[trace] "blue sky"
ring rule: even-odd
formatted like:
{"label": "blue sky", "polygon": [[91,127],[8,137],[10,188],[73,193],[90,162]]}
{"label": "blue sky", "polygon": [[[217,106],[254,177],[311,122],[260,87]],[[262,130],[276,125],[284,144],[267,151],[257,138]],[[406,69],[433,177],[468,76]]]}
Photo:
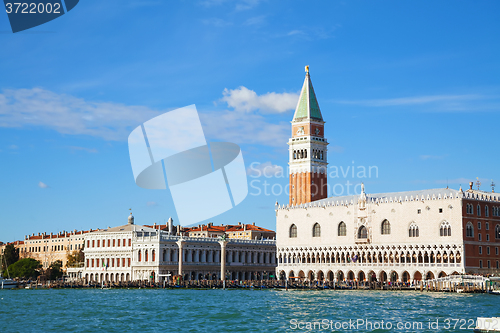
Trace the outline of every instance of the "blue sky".
{"label": "blue sky", "polygon": [[[489,190],[491,179],[500,182],[497,147],[500,104],[500,3],[496,1],[416,1],[329,1],[310,3],[303,1],[186,1],[182,2],[109,0],[105,1],[81,1],[70,13],[41,26],[12,35],[6,13],[0,15],[0,241],[22,239],[25,234],[123,225],[131,207],[139,224],[163,223],[171,216],[178,221],[169,191],[146,190],[135,185],[130,164],[126,139],[131,130],[157,114],[196,103],[208,141],[231,141],[241,146],[251,182],[264,190],[264,181],[284,187],[289,178],[280,176],[279,167],[287,167],[287,144],[293,111],[304,77],[304,65],[310,65],[311,78],[326,124],[330,167],[377,166],[378,176],[366,177],[329,178],[330,185],[365,182],[368,193],[465,186],[477,177],[483,181],[482,189]],[[253,222],[275,230],[274,202],[288,203],[288,195],[258,195],[251,186],[248,198],[234,209],[204,222],[224,223]],[[249,165],[261,162],[275,177],[257,177]]]}

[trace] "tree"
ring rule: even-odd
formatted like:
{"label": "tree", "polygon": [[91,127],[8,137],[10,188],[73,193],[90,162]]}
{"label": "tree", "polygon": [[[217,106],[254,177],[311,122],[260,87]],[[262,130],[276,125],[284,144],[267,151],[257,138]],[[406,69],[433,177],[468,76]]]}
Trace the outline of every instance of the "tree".
{"label": "tree", "polygon": [[84,261],[84,254],[82,250],[82,249],[78,250],[75,250],[69,254],[67,256],[67,262],[66,267],[77,267],[79,263],[83,263]]}
{"label": "tree", "polygon": [[30,258],[26,258],[18,261],[8,266],[9,274],[10,272],[11,277],[15,277],[27,279],[32,278],[36,278],[40,274],[39,270],[41,266],[40,262],[34,259]]}
{"label": "tree", "polygon": [[5,270],[5,267],[8,267],[19,260],[19,249],[15,248],[14,244],[9,244],[5,247],[4,252],[4,256],[2,264],[3,270]]}
{"label": "tree", "polygon": [[48,270],[48,274],[47,275],[49,278],[49,280],[57,280],[57,279],[62,277],[63,275],[62,266],[62,262],[61,260],[57,260],[52,263],[51,264]]}

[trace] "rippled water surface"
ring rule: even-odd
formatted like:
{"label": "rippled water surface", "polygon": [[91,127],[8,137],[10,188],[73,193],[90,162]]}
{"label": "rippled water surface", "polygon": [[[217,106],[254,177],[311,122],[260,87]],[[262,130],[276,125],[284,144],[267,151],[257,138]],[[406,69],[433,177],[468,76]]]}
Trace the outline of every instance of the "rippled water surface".
{"label": "rippled water surface", "polygon": [[500,316],[500,297],[486,294],[463,294],[402,291],[345,291],[323,290],[319,291],[301,290],[162,290],[138,289],[122,290],[118,289],[54,290],[0,290],[0,332],[94,332],[98,331],[115,332],[259,332],[263,331],[276,332],[332,332],[472,332],[473,322],[478,316]]}

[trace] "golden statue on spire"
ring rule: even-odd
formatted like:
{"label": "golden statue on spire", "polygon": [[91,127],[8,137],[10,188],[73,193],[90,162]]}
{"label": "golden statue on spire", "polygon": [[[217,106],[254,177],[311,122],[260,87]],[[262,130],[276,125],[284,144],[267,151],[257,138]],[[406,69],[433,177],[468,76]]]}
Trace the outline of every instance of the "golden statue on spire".
{"label": "golden statue on spire", "polygon": [[309,65],[306,65],[305,68],[305,72],[308,73],[309,73]]}

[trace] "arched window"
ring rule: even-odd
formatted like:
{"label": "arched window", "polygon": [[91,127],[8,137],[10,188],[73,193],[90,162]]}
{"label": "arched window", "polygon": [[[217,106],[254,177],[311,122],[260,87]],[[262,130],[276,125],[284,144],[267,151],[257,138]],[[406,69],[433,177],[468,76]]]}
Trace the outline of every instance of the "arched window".
{"label": "arched window", "polygon": [[138,261],[141,262],[142,258],[141,250],[139,250],[138,253]]}
{"label": "arched window", "polygon": [[381,234],[386,235],[390,234],[391,232],[390,226],[390,222],[388,220],[384,220],[381,225]]}
{"label": "arched window", "polygon": [[346,236],[346,225],[343,221],[339,223],[338,228],[338,236]]}
{"label": "arched window", "polygon": [[152,253],[152,260],[154,263],[155,259],[155,250],[153,250]]}
{"label": "arched window", "polygon": [[416,223],[411,223],[409,229],[409,237],[419,237],[419,230],[418,225],[414,224]]}
{"label": "arched window", "polygon": [[440,236],[451,236],[451,227],[448,221],[443,221],[440,226]]}
{"label": "arched window", "polygon": [[496,239],[500,239],[500,226],[498,223],[495,228],[495,237]]}
{"label": "arched window", "polygon": [[489,217],[489,207],[487,206],[485,206],[485,217]]}
{"label": "arched window", "polygon": [[148,259],[148,250],[145,250],[145,260],[147,263]]}
{"label": "arched window", "polygon": [[292,238],[296,238],[297,236],[297,226],[294,224],[293,223],[290,227],[289,232],[289,237]]}
{"label": "arched window", "polygon": [[474,233],[473,226],[471,222],[468,222],[466,226],[466,237],[474,237]]}
{"label": "arched window", "polygon": [[477,206],[477,216],[481,216],[481,208],[479,204]]}
{"label": "arched window", "polygon": [[365,226],[361,226],[358,231],[358,238],[361,239],[365,239],[367,238],[367,234],[368,234],[367,230]]}
{"label": "arched window", "polygon": [[320,237],[321,235],[321,228],[319,224],[320,223],[315,223],[313,227],[313,237]]}

